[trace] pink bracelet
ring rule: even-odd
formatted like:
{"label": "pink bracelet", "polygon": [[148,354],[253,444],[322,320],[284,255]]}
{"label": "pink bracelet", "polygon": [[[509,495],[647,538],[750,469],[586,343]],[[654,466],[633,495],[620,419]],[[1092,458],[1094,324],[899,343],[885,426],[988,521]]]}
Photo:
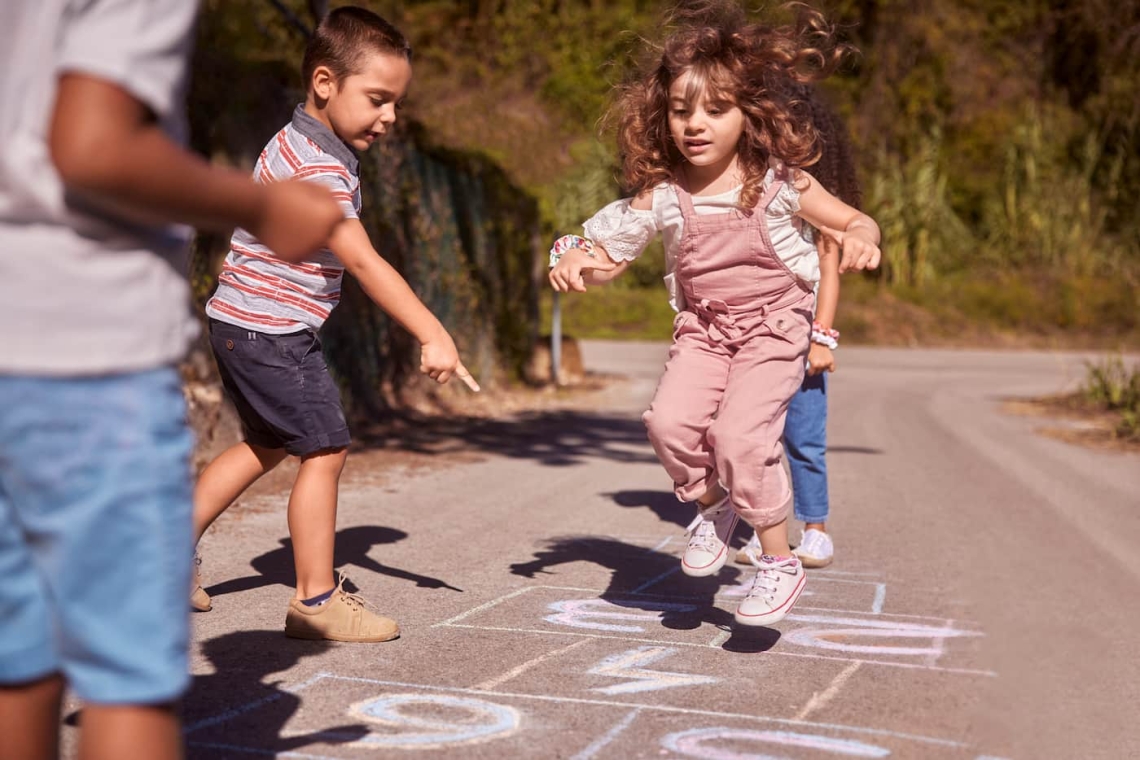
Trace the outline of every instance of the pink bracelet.
{"label": "pink bracelet", "polygon": [[811,341],[824,346],[832,350],[836,350],[838,346],[839,331],[832,328],[824,328],[820,322],[814,321],[812,325]]}
{"label": "pink bracelet", "polygon": [[593,241],[583,237],[575,235],[564,235],[556,240],[550,252],[549,267],[553,268],[564,254],[570,250],[577,248],[583,250],[587,256],[596,258]]}

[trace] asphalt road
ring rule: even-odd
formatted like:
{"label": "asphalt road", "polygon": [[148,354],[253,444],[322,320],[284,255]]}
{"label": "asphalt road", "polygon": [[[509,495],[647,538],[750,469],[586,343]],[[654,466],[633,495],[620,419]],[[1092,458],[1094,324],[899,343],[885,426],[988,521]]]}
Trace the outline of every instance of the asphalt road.
{"label": "asphalt road", "polygon": [[422,447],[430,467],[391,465],[384,449],[350,457],[339,514],[338,562],[367,599],[402,623],[402,639],[377,646],[289,641],[281,633],[292,578],[282,494],[262,493],[229,511],[202,543],[214,611],[195,615],[194,686],[185,706],[190,758],[300,757],[615,758],[1140,758],[1140,456],[1080,448],[1036,433],[1043,420],[1004,414],[1002,399],[1071,389],[1084,375],[1081,357],[1069,354],[843,349],[831,384],[830,465],[836,563],[809,575],[808,590],[789,619],[770,629],[734,629],[731,614],[748,569],[731,564],[715,579],[689,579],[677,571],[691,508],[675,501],[638,420],[655,386],[667,347],[659,344],[586,343],[583,351],[589,370],[624,375],[579,411],[553,411],[452,428]]}

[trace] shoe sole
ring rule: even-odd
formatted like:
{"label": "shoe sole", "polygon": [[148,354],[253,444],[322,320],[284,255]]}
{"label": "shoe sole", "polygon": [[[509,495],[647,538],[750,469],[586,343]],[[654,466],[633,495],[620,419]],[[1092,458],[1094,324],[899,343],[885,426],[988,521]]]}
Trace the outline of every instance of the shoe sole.
{"label": "shoe sole", "polygon": [[742,615],[738,609],[734,615],[736,623],[748,627],[766,627],[782,621],[790,611],[802,593],[806,580],[806,573],[794,592],[779,610],[759,615]]}
{"label": "shoe sole", "polygon": [[801,564],[804,568],[813,569],[818,569],[826,567],[832,563],[833,559],[832,557],[822,558],[800,555],[796,555],[800,560]]}
{"label": "shoe sole", "polygon": [[[727,542],[717,558],[711,563],[703,567],[698,567],[687,564],[683,555],[681,563],[683,573],[690,577],[705,577],[716,574],[724,567],[727,562],[729,551]],[[733,521],[728,533],[730,540],[739,522],[739,515],[734,515]]]}
{"label": "shoe sole", "polygon": [[[201,612],[207,612],[212,610],[212,602],[207,595],[205,603],[196,602],[194,597],[196,596],[198,590],[202,590],[200,586],[190,597],[190,606],[194,611]],[[202,595],[205,595],[204,590]]]}
{"label": "shoe sole", "polygon": [[284,632],[287,637],[305,640],[324,640],[341,642],[346,643],[380,643],[394,640],[400,637],[400,633],[398,630],[382,637],[354,637],[324,634],[315,631],[293,630],[286,628]]}

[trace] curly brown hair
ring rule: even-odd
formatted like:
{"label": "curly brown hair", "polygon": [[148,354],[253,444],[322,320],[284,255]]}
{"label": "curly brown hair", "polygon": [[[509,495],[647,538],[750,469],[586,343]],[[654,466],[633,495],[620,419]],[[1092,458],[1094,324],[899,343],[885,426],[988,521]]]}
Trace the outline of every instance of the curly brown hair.
{"label": "curly brown hair", "polygon": [[684,73],[692,74],[686,98],[691,101],[704,94],[733,103],[744,113],[744,130],[736,153],[744,181],[739,207],[749,212],[759,199],[770,156],[779,158],[791,170],[812,165],[819,157],[818,135],[801,85],[824,78],[836,69],[852,48],[836,42],[834,30],[820,13],[796,2],[785,7],[795,13],[795,23],[781,26],[750,22],[744,10],[734,0],[699,0],[680,4],[666,19],[673,30],[629,82],[620,87],[610,117],[616,123],[623,184],[635,195],[662,183],[676,180],[675,171],[683,159],[672,138],[668,123],[670,85]]}

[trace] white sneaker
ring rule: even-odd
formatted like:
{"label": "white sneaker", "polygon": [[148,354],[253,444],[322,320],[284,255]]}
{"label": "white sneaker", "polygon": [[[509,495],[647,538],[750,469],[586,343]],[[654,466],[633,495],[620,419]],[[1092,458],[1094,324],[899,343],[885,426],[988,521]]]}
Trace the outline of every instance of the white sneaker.
{"label": "white sneaker", "polygon": [[830,535],[817,529],[810,529],[803,532],[801,543],[793,551],[800,560],[805,568],[820,568],[828,566],[832,562],[834,553],[834,545]]}
{"label": "white sneaker", "polygon": [[682,571],[687,575],[694,577],[702,577],[715,574],[723,567],[727,560],[729,551],[728,543],[739,519],[738,515],[732,507],[727,496],[712,506],[701,510],[698,506],[698,515],[688,527],[689,541],[682,558]]}
{"label": "white sneaker", "polygon": [[801,563],[797,557],[778,559],[769,555],[763,555],[757,560],[753,560],[757,573],[751,588],[736,610],[735,619],[737,623],[747,626],[769,626],[782,620],[791,609],[803,591],[806,579],[806,574]]}
{"label": "white sneaker", "polygon": [[752,565],[752,560],[748,553],[750,552],[757,557],[763,554],[757,533],[753,532],[752,536],[749,540],[746,545],[737,550],[734,560],[736,563],[744,565]]}

